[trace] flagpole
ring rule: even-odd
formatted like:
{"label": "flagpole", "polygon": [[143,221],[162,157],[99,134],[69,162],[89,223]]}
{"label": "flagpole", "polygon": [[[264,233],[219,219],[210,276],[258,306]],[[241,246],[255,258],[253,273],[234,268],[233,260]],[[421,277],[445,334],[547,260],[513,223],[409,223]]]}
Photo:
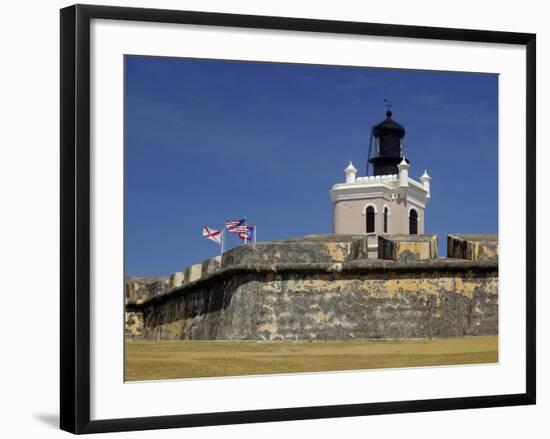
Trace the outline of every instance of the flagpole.
{"label": "flagpole", "polygon": [[245,237],[244,242],[245,240],[245,246],[247,243],[247,237],[248,233],[247,224],[247,217],[245,217],[245,229],[246,229],[245,233]]}
{"label": "flagpole", "polygon": [[254,226],[253,239],[254,239],[253,244],[253,248],[255,251],[256,243],[256,230],[257,226]]}
{"label": "flagpole", "polygon": [[224,227],[223,229],[222,227],[221,238],[221,252],[220,256],[222,256],[224,252],[224,245],[225,237],[224,239],[225,233]]}

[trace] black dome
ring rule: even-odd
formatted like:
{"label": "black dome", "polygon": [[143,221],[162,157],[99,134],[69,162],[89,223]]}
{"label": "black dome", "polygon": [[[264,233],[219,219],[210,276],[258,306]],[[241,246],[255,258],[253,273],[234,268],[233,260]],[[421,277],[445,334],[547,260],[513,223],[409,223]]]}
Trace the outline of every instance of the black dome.
{"label": "black dome", "polygon": [[384,121],[373,127],[373,135],[376,139],[374,156],[368,160],[373,164],[373,169],[374,175],[389,175],[398,173],[398,165],[403,159],[403,139],[405,135],[405,129],[391,118],[392,112],[388,110],[386,113],[387,118]]}
{"label": "black dome", "polygon": [[373,133],[375,137],[385,137],[387,136],[392,137],[403,138],[405,135],[405,129],[391,118],[392,112],[388,110],[386,113],[387,117],[384,121],[380,123],[373,128]]}

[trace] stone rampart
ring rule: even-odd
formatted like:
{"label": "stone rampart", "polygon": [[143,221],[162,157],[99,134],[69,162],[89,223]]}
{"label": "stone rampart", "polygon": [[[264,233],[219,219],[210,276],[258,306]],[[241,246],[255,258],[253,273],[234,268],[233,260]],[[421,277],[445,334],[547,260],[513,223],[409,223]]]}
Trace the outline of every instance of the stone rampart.
{"label": "stone rampart", "polygon": [[185,270],[178,280],[179,284],[163,291],[157,290],[145,300],[127,301],[128,337],[152,340],[291,340],[378,339],[428,338],[473,335],[494,335],[498,333],[498,263],[496,258],[471,260],[450,258],[384,260],[359,258],[353,247],[361,237],[330,235],[324,237],[306,237],[295,240],[261,243],[238,247],[225,253],[221,259],[206,260],[199,268]]}
{"label": "stone rampart", "polygon": [[448,258],[458,258],[474,260],[498,260],[498,240],[497,235],[482,235],[460,234],[455,234],[451,235],[448,235]]}

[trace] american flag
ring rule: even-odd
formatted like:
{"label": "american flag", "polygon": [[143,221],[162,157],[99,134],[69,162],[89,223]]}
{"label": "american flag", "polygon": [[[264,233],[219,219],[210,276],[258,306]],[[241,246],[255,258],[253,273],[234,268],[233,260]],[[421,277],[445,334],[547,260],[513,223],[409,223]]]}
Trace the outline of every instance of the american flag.
{"label": "american flag", "polygon": [[234,229],[241,226],[246,227],[245,225],[246,219],[242,219],[238,220],[229,220],[225,222],[225,226],[228,231],[233,233],[237,233],[239,232],[234,230]]}
{"label": "american flag", "polygon": [[229,231],[231,233],[246,233],[249,229],[250,231],[251,227],[246,225],[242,225],[231,228]]}

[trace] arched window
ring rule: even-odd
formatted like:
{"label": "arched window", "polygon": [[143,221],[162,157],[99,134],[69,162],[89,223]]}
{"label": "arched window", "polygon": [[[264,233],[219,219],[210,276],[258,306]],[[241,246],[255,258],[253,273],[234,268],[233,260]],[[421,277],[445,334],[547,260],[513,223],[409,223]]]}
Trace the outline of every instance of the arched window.
{"label": "arched window", "polygon": [[411,209],[409,215],[409,233],[412,234],[418,234],[418,214],[416,210],[415,209]]}
{"label": "arched window", "polygon": [[366,233],[374,233],[375,231],[375,211],[373,206],[368,206],[366,210]]}
{"label": "arched window", "polygon": [[387,206],[385,208],[384,206],[383,219],[383,229],[384,233],[388,233],[388,220],[389,210]]}

